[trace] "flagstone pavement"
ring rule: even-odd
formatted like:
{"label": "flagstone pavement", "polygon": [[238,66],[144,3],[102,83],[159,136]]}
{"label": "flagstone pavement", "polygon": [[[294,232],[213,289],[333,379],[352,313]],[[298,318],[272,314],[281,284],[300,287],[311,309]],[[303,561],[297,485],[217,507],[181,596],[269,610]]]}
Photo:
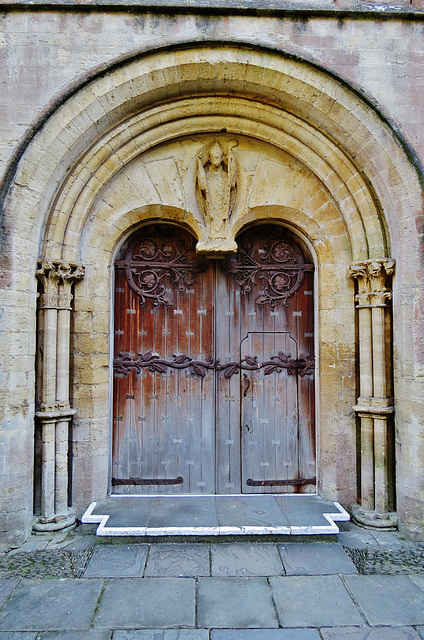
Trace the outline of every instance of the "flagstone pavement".
{"label": "flagstone pavement", "polygon": [[[373,533],[349,523],[341,523],[337,541],[309,542],[256,542],[146,542],[103,539],[93,536],[93,526],[84,525],[72,532],[34,535],[19,550],[4,550],[0,557],[0,640],[368,640],[424,640],[424,571],[421,564],[408,563],[409,556],[424,558],[424,543],[410,543],[398,533],[386,532]],[[388,564],[364,570],[354,558],[362,552],[388,559]],[[65,551],[85,558],[85,564],[71,575],[63,566]],[[37,564],[37,577],[26,577]]]}

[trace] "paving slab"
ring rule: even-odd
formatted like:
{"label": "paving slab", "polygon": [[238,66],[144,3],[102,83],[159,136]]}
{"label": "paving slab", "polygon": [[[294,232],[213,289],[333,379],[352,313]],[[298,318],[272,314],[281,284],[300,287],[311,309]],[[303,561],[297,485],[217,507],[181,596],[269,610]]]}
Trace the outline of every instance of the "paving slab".
{"label": "paving slab", "polygon": [[45,548],[47,550],[58,550],[62,549],[67,546],[69,539],[69,535],[70,531],[65,529],[54,533],[54,534],[47,544]]}
{"label": "paving slab", "polygon": [[88,630],[100,595],[103,584],[102,580],[69,579],[49,580],[34,579],[30,580],[21,580],[0,613],[0,630],[4,631],[61,630]]}
{"label": "paving slab", "polygon": [[47,632],[41,633],[36,636],[36,640],[111,640],[112,632],[108,630],[89,630],[87,631],[69,631]]}
{"label": "paving slab", "polygon": [[195,580],[190,578],[129,578],[124,580],[116,579],[110,579],[106,583],[104,592],[94,619],[94,628],[121,629],[147,629],[181,627],[195,627]]}
{"label": "paving slab", "polygon": [[84,578],[101,577],[142,577],[149,547],[146,543],[141,545],[103,545],[96,548],[84,574]]}
{"label": "paving slab", "polygon": [[15,579],[0,579],[0,609],[20,582],[19,578]]}
{"label": "paving slab", "polygon": [[113,640],[209,640],[209,630],[205,629],[193,629],[171,630],[161,630],[141,630],[125,631],[123,630],[115,631],[113,635]]}
{"label": "paving slab", "polygon": [[424,624],[424,593],[407,575],[368,575],[360,576],[348,575],[343,578],[370,625],[404,626]]}
{"label": "paving slab", "polygon": [[422,590],[424,591],[424,575],[414,574],[410,574],[410,576],[409,576],[414,583]]}
{"label": "paving slab", "polygon": [[323,514],[326,513],[335,513],[337,510],[333,502],[326,501],[315,495],[307,496],[305,495],[301,497],[302,502],[300,504],[296,499],[296,497],[280,495],[282,496],[275,496],[276,501],[290,526],[327,526],[328,528],[329,523]]}
{"label": "paving slab", "polygon": [[309,544],[290,543],[278,546],[286,573],[291,576],[296,575],[324,575],[349,573],[358,574],[357,569],[342,547],[337,543],[313,543]]}
{"label": "paving slab", "polygon": [[[110,516],[107,521],[107,527],[147,527],[148,522],[153,502],[155,498],[148,496],[135,496],[131,497],[123,496],[113,496],[101,501],[97,502],[92,512],[93,516],[106,514]],[[126,516],[123,521],[123,514]]]}
{"label": "paving slab", "polygon": [[350,522],[343,522],[339,524],[340,531],[338,535],[338,540],[340,544],[346,547],[363,549],[378,546],[378,543],[369,530],[363,529]]}
{"label": "paving slab", "polygon": [[167,496],[155,498],[151,511],[148,525],[149,529],[162,528],[162,529],[173,528],[184,528],[188,527],[203,528],[212,528],[218,526],[214,496],[202,496],[202,500],[199,500],[197,496]]}
{"label": "paving slab", "polygon": [[216,506],[218,517],[219,526],[242,528],[251,527],[259,527],[263,528],[274,527],[288,527],[288,521],[279,508],[272,496],[256,496],[252,495],[246,496],[219,496],[216,501]]}
{"label": "paving slab", "polygon": [[253,544],[236,543],[234,544],[211,544],[211,550],[212,576],[261,576],[282,575],[284,571],[280,557],[276,545],[270,544]]}
{"label": "paving slab", "polygon": [[372,530],[372,534],[374,538],[378,544],[382,549],[400,549],[404,548],[404,544],[394,533],[390,532],[384,532],[376,530]]}
{"label": "paving slab", "polygon": [[417,626],[417,631],[420,635],[420,639],[421,638],[424,640],[424,626],[419,626],[418,628]]}
{"label": "paving slab", "polygon": [[51,540],[51,535],[47,534],[41,534],[39,535],[32,535],[27,539],[25,543],[18,548],[12,550],[8,552],[8,556],[12,556],[18,553],[30,552],[44,550]]}
{"label": "paving slab", "polygon": [[209,544],[176,544],[160,544],[151,546],[146,567],[145,577],[187,577],[210,576],[210,553]]}
{"label": "paving slab", "polygon": [[368,627],[343,627],[328,629],[320,629],[323,640],[420,640],[418,633],[411,627],[403,627],[392,628],[386,627],[372,628]]}
{"label": "paving slab", "polygon": [[331,575],[329,576],[297,576],[275,577],[269,578],[280,621],[282,627],[310,627],[352,625],[359,625],[364,624],[364,620],[345,588],[340,577]]}
{"label": "paving slab", "polygon": [[0,640],[37,640],[38,634],[35,632],[0,632]]}
{"label": "paving slab", "polygon": [[317,630],[309,629],[238,629],[234,630],[211,630],[211,640],[321,640]]}
{"label": "paving slab", "polygon": [[197,611],[198,617],[198,626],[202,628],[274,628],[279,627],[272,601],[271,592],[265,578],[244,578],[230,577],[226,578],[212,577],[210,578],[199,578],[198,585]]}

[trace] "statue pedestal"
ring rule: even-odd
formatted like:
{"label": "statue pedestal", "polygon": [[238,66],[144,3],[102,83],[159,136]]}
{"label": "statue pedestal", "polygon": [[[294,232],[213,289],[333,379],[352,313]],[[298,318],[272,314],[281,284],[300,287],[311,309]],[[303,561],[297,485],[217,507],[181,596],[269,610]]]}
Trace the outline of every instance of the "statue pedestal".
{"label": "statue pedestal", "polygon": [[229,238],[227,239],[212,239],[206,242],[199,241],[196,246],[196,251],[200,254],[207,255],[213,257],[225,257],[229,253],[233,253],[237,252],[238,248],[237,244],[234,239]]}

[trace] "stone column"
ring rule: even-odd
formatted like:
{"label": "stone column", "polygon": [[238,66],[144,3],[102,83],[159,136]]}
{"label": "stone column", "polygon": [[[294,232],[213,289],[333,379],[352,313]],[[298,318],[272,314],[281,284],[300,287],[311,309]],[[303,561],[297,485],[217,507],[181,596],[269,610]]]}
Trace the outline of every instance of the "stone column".
{"label": "stone column", "polygon": [[352,264],[350,268],[350,275],[358,281],[358,292],[356,299],[359,323],[360,395],[354,408],[360,418],[361,454],[361,504],[353,509],[353,517],[359,524],[380,528],[393,528],[397,522],[396,514],[392,512],[394,500],[392,493],[393,481],[390,454],[388,422],[394,411],[391,395],[391,353],[387,350],[388,338],[386,334],[387,314],[391,312],[388,302],[392,297],[389,280],[394,271],[394,260],[387,258],[380,258]]}
{"label": "stone column", "polygon": [[42,368],[39,410],[36,415],[41,424],[41,512],[34,522],[34,529],[40,531],[58,530],[73,525],[76,519],[72,510],[68,506],[68,452],[69,426],[75,411],[69,406],[70,328],[70,320],[72,295],[71,291],[73,284],[84,276],[84,268],[79,265],[58,260],[40,260],[37,276],[42,284],[43,292],[40,297],[39,314],[41,334]]}

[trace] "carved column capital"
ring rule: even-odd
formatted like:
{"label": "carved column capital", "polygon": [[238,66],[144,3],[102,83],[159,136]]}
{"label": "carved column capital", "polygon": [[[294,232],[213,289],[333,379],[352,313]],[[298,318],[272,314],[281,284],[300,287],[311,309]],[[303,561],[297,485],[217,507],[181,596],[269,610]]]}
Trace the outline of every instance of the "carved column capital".
{"label": "carved column capital", "polygon": [[371,288],[368,271],[368,260],[350,264],[349,274],[352,278],[356,279],[358,283],[358,293],[355,297],[358,306],[368,306],[370,303],[370,294]]}
{"label": "carved column capital", "polygon": [[349,275],[358,281],[358,292],[355,298],[358,307],[364,307],[385,306],[387,301],[392,298],[392,293],[387,281],[389,276],[394,273],[395,265],[395,261],[390,258],[376,258],[357,262],[350,265],[349,271]]}
{"label": "carved column capital", "polygon": [[40,308],[46,308],[57,307],[58,301],[58,288],[60,280],[60,276],[56,267],[56,261],[41,259],[38,263],[38,267],[36,272],[36,276],[40,281],[43,288],[43,292],[40,298]]}
{"label": "carved column capital", "polygon": [[41,308],[69,308],[72,300],[71,289],[72,285],[75,281],[80,280],[84,277],[85,269],[82,265],[61,260],[43,259],[38,260],[38,267],[36,272],[36,276],[42,284],[43,288],[43,293],[40,299],[40,304]]}
{"label": "carved column capital", "polygon": [[392,296],[391,287],[387,286],[388,277],[394,273],[395,262],[393,259],[385,258],[380,258],[369,261],[368,269],[371,287],[370,301],[373,306],[385,306],[387,300],[391,300]]}

